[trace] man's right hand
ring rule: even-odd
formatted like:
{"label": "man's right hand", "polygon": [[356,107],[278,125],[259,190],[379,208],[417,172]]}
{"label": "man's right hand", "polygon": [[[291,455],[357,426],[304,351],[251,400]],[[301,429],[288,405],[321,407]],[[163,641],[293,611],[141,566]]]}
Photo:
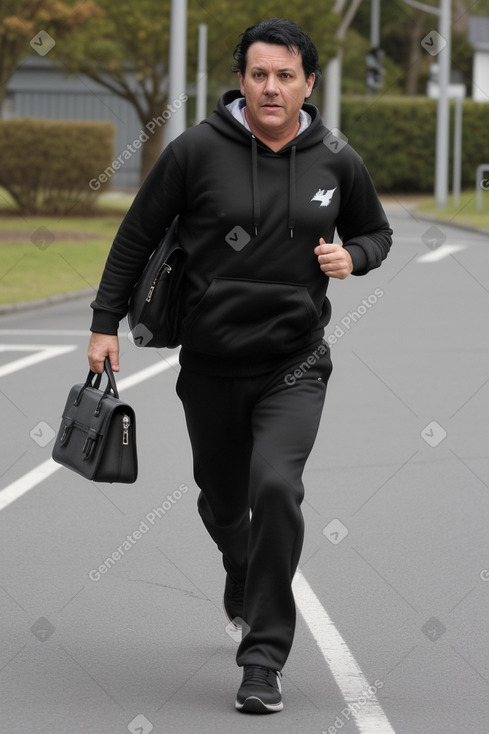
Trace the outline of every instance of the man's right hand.
{"label": "man's right hand", "polygon": [[104,370],[104,363],[107,356],[110,358],[111,367],[114,372],[119,372],[119,343],[118,336],[93,332],[91,336],[88,347],[88,357],[90,369],[96,373],[102,373]]}

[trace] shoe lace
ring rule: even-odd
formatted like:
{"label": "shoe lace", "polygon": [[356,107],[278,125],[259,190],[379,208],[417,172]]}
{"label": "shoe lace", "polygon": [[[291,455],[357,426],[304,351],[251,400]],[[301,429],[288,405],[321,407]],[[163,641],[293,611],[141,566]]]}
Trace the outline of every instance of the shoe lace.
{"label": "shoe lace", "polygon": [[[269,668],[262,666],[255,666],[251,665],[245,667],[243,683],[252,683],[260,685],[266,685],[274,687],[274,676],[278,674],[276,673]],[[273,676],[271,681],[270,679],[271,673]]]}

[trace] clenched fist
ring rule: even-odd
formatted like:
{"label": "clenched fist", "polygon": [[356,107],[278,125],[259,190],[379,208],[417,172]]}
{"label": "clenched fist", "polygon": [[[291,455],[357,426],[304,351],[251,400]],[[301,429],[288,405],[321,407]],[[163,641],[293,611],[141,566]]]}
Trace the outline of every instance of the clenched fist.
{"label": "clenched fist", "polygon": [[324,238],[320,238],[320,244],[315,248],[314,253],[318,256],[318,260],[320,268],[328,277],[343,279],[350,275],[353,269],[353,263],[349,252],[340,245],[331,243],[326,243]]}
{"label": "clenched fist", "polygon": [[112,369],[115,373],[119,371],[119,343],[117,335],[109,335],[98,333],[92,333],[88,347],[88,357],[90,369],[96,373],[103,373],[105,359],[108,355],[110,359]]}

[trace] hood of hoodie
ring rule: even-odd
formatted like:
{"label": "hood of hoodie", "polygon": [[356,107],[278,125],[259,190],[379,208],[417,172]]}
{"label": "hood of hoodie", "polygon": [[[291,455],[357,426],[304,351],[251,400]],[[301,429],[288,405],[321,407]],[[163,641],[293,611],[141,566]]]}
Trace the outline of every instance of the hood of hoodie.
{"label": "hood of hoodie", "polygon": [[[253,208],[252,217],[255,237],[258,234],[261,220],[258,161],[258,149],[271,150],[231,114],[226,106],[234,101],[243,97],[240,90],[231,90],[223,95],[219,100],[215,111],[201,124],[208,124],[233,141],[250,148],[250,164],[252,172],[252,194]],[[295,161],[297,151],[311,148],[323,141],[328,131],[323,123],[318,110],[312,105],[305,103],[302,109],[308,113],[311,119],[310,125],[301,133],[281,148],[275,155],[289,156],[289,195],[287,225],[291,239],[294,235],[296,206],[296,170]]]}
{"label": "hood of hoodie", "polygon": [[[216,109],[201,123],[211,125],[227,136],[238,142],[240,141],[244,144],[249,144],[253,134],[234,118],[227,108],[228,105],[237,99],[244,98],[240,90],[231,90],[223,95],[219,100]],[[324,138],[327,130],[323,124],[320,114],[315,106],[305,103],[302,108],[311,116],[311,123],[308,128],[278,151],[279,154],[285,153],[295,146],[299,150],[305,149],[314,146]],[[264,144],[256,138],[258,145],[267,148]]]}

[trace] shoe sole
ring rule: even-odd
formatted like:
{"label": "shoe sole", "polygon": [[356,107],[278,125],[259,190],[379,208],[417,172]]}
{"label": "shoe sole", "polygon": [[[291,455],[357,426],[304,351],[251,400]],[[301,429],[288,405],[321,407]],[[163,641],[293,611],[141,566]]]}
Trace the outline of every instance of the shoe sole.
{"label": "shoe sole", "polygon": [[[222,603],[224,613],[229,623],[233,625],[234,629],[237,631],[241,631],[242,629],[242,617],[238,616],[231,618],[226,609],[226,607],[223,598]],[[239,620],[239,622],[236,621]]]}
{"label": "shoe sole", "polygon": [[236,700],[235,705],[236,709],[242,712],[246,713],[267,714],[281,711],[283,708],[283,702],[281,701],[275,704],[265,704],[262,700],[255,696],[249,696],[242,704]]}

